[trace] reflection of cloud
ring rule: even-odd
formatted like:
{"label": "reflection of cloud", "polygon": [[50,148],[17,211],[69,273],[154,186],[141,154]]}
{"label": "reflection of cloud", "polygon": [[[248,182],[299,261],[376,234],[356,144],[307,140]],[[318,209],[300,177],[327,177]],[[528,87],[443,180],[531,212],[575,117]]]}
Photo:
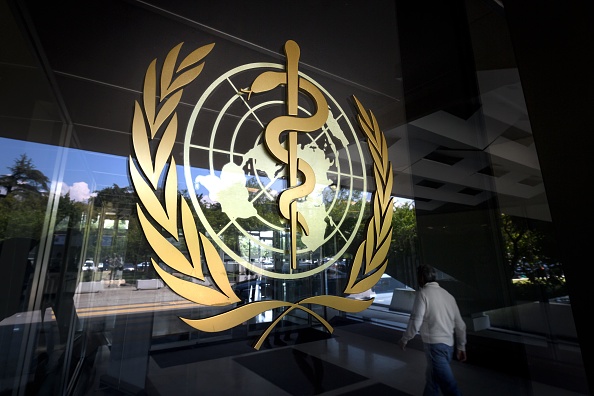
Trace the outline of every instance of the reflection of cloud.
{"label": "reflection of cloud", "polygon": [[[76,201],[83,202],[88,200],[92,195],[88,185],[86,182],[76,182],[69,188],[68,192],[70,193],[70,199]],[[64,190],[64,184],[61,189]]]}
{"label": "reflection of cloud", "polygon": [[407,205],[407,204],[412,206],[414,207],[415,202],[414,200],[398,197],[393,197],[395,206],[400,207]]}
{"label": "reflection of cloud", "polygon": [[60,196],[63,196],[69,192],[69,186],[66,184],[62,182],[57,183],[59,184]]}

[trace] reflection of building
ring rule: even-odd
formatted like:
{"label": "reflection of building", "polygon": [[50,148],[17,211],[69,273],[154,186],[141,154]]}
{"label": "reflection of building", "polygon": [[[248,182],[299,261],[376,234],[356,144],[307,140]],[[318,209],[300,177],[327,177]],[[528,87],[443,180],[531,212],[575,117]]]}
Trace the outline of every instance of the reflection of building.
{"label": "reflection of building", "polygon": [[[300,2],[297,9],[269,1],[264,9],[250,2],[193,5],[123,2],[56,5],[0,2],[0,42],[3,50],[0,67],[3,88],[0,124],[0,147],[12,147],[16,155],[24,151],[47,170],[50,180],[81,180],[98,189],[129,183],[126,159],[130,153],[130,129],[135,101],[142,101],[144,71],[155,57],[161,62],[171,47],[184,40],[184,52],[215,41],[197,83],[187,87],[177,113],[181,134],[202,91],[222,73],[249,62],[283,62],[279,48],[287,38],[300,38],[302,70],[320,80],[345,109],[353,109],[349,97],[354,94],[375,114],[387,138],[389,157],[395,170],[392,194],[414,200],[419,244],[415,256],[393,253],[386,272],[404,285],[415,287],[414,264],[429,261],[449,277],[442,281],[458,299],[471,328],[474,365],[504,371],[488,363],[500,356],[521,376],[533,382],[588,394],[582,373],[594,372],[590,341],[588,277],[581,266],[591,239],[590,212],[570,204],[573,197],[587,197],[582,184],[590,178],[590,164],[585,160],[590,141],[587,92],[591,62],[588,58],[591,34],[591,9],[585,5],[541,4],[533,8],[516,2],[470,1],[419,6],[412,2],[364,3],[329,9],[314,2]],[[173,366],[190,367],[184,347],[218,343],[218,351],[259,335],[273,319],[269,312],[232,330],[213,334],[192,330],[179,320],[179,315],[207,316],[225,311],[225,307],[197,307],[163,289],[131,291],[124,286],[94,294],[73,293],[87,251],[98,252],[116,243],[113,232],[93,239],[88,221],[67,223],[54,190],[48,206],[30,278],[15,263],[29,258],[29,248],[0,248],[0,265],[7,285],[18,286],[19,295],[4,287],[1,300],[13,304],[1,319],[2,345],[11,345],[10,361],[0,360],[0,392],[76,394],[93,375],[109,388],[131,393],[147,390]],[[569,296],[553,300],[540,288],[525,305],[511,284],[498,220],[500,213],[517,217],[534,229],[546,231],[546,255],[561,261]],[[275,279],[274,296],[299,298],[326,292],[344,269],[334,266],[310,279]],[[305,313],[290,313],[285,326],[305,337],[318,323]],[[397,331],[402,325],[378,305],[356,318],[382,313],[381,321]],[[127,251],[144,242],[131,224],[122,240]],[[132,283],[141,272],[134,265],[148,260],[143,253],[123,276]],[[178,166],[184,162],[180,135],[172,151]],[[109,371],[93,365],[96,355],[110,362]],[[315,312],[337,321],[343,317],[328,309]],[[208,147],[210,135],[198,134],[197,146]],[[275,252],[273,267],[282,271],[284,257]],[[186,377],[175,381],[197,391]],[[486,314],[498,329],[486,329]],[[532,389],[515,388],[516,394],[530,394]],[[254,374],[239,370],[237,375],[252,379]],[[186,280],[186,276],[168,268],[173,276]],[[384,370],[378,354],[376,371]],[[196,167],[207,168],[201,156]],[[12,316],[24,312],[25,321]],[[235,354],[248,353],[240,345]],[[248,259],[256,254],[250,245]],[[261,378],[272,380],[270,371]]]}

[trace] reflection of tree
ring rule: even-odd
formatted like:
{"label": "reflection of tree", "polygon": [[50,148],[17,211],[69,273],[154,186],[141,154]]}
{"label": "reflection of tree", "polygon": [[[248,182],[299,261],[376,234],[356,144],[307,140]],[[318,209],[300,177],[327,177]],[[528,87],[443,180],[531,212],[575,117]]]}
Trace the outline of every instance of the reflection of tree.
{"label": "reflection of tree", "polygon": [[31,160],[26,154],[22,154],[19,158],[15,159],[13,166],[9,167],[10,173],[0,177],[0,182],[4,195],[0,195],[0,232],[0,240],[16,237],[25,237],[39,239],[44,221],[48,200],[48,187],[49,179],[40,171],[36,169]]}
{"label": "reflection of tree", "polygon": [[[15,160],[9,174],[0,177],[2,194],[0,201],[0,242],[3,261],[1,266],[8,271],[10,283],[22,283],[22,292],[20,311],[26,310],[30,298],[35,295],[33,287],[36,283],[33,277],[40,249],[45,248],[45,244],[39,244],[44,228],[51,224],[47,222],[52,208],[49,198],[48,186],[49,180],[42,172],[36,169],[31,159],[24,154]],[[44,250],[44,258],[49,257],[44,283],[41,305],[45,307],[51,306],[57,319],[61,342],[65,339],[69,327],[70,309],[74,289],[68,281],[69,273],[76,272],[80,257],[80,235],[82,215],[86,210],[86,204],[72,201],[69,193],[59,198],[54,216],[54,225],[48,236],[54,241],[47,257]],[[15,297],[9,295],[8,300]]]}
{"label": "reflection of tree", "polygon": [[[281,219],[279,215],[276,198],[271,190],[268,189],[267,193],[262,193],[260,185],[257,178],[251,176],[246,183],[246,187],[249,192],[249,199],[250,201],[256,209],[260,217],[269,222],[270,224],[281,225]],[[262,225],[257,218],[253,217],[244,222],[242,225],[246,230],[255,230],[262,227]],[[249,223],[250,221],[255,224]]]}
{"label": "reflection of tree", "polygon": [[134,209],[137,201],[132,187],[120,187],[116,184],[98,191],[95,191],[96,195],[94,199],[94,204],[96,208],[109,208],[115,215],[116,219],[120,220],[124,219],[128,219],[131,213]]}
{"label": "reflection of tree", "polygon": [[41,196],[24,200],[12,195],[8,195],[0,200],[0,240],[16,237],[27,237],[35,239],[39,239],[43,225],[45,212],[47,204],[47,197]]}
{"label": "reflection of tree", "polygon": [[416,215],[413,202],[407,202],[402,205],[394,206],[394,210],[392,218],[392,225],[393,229],[390,247],[389,265],[386,271],[387,274],[401,281],[406,284],[415,284],[416,276],[416,267],[418,264],[417,250],[418,244]]}
{"label": "reflection of tree", "polygon": [[78,227],[82,219],[82,213],[85,212],[88,205],[84,203],[75,201],[70,199],[70,194],[68,193],[62,197],[59,202],[56,225],[56,230],[60,230],[61,225],[62,226],[71,228]]}
{"label": "reflection of tree", "polygon": [[126,241],[126,262],[136,262],[148,261],[147,259],[150,255],[150,249],[141,228],[137,216],[132,216],[129,221],[128,230]]}
{"label": "reflection of tree", "polygon": [[413,204],[408,202],[400,206],[395,206],[394,210],[392,223],[393,229],[391,247],[391,249],[409,255],[414,253],[417,242],[417,238],[416,217]]}
{"label": "reflection of tree", "polygon": [[512,272],[520,272],[533,277],[542,259],[541,248],[541,243],[542,237],[538,231],[531,229],[529,224],[526,220],[502,214],[501,217],[501,227],[504,239],[506,258]]}
{"label": "reflection of tree", "polygon": [[0,177],[0,186],[6,188],[6,196],[13,195],[28,197],[28,194],[41,195],[48,192],[48,188],[49,178],[40,171],[36,169],[31,160],[26,154],[21,154],[12,167],[8,167],[11,173]]}
{"label": "reflection of tree", "polygon": [[[126,262],[131,262],[135,264],[139,262],[146,261],[151,254],[150,248],[144,237],[139,225],[136,214],[136,208],[137,198],[133,188],[129,186],[123,188],[114,183],[112,186],[96,191],[96,195],[93,200],[95,216],[101,221],[110,216],[114,221],[113,235],[111,235],[111,243],[106,252],[102,252],[102,258],[108,256],[121,258]],[[122,235],[120,228],[121,223],[126,220],[128,221],[128,232]],[[103,242],[98,239],[95,245],[100,246]],[[99,239],[100,235],[96,237]]]}
{"label": "reflection of tree", "polygon": [[[351,236],[354,231],[356,234],[354,242],[365,240],[365,227],[360,225],[358,229],[355,228],[361,208],[362,203],[365,198],[363,192],[346,188],[339,188],[335,190],[326,189],[323,194],[325,203],[327,207],[331,205],[331,209],[328,216],[332,221],[327,230],[328,232],[332,232],[335,225],[340,224],[340,230],[335,234],[335,238],[340,238],[336,242],[335,246],[329,245],[328,248],[334,248],[334,251],[324,252],[325,257],[334,255],[342,248],[344,244]],[[356,252],[359,243],[354,243],[348,247],[347,254],[353,256]],[[368,219],[371,215],[371,209],[368,203],[364,210],[364,219]]]}
{"label": "reflection of tree", "polygon": [[94,204],[95,208],[99,208],[109,210],[115,218],[114,227],[114,240],[117,240],[120,221],[129,219],[130,216],[135,207],[136,199],[133,189],[130,187],[119,187],[116,183],[114,185],[95,192]]}
{"label": "reflection of tree", "polygon": [[521,276],[526,280],[516,283],[519,294],[526,294],[528,289],[532,286],[536,286],[539,294],[544,291],[557,295],[564,294],[564,279],[561,264],[552,258],[546,253],[547,245],[546,235],[526,219],[502,214],[501,219],[501,227],[505,248],[505,256],[511,273],[514,277]]}
{"label": "reflection of tree", "polygon": [[[217,202],[213,203],[203,199],[203,195],[201,193],[198,197],[199,206],[206,219],[207,223],[215,230],[225,229],[225,232],[218,236],[223,240],[224,244],[237,252],[238,246],[238,238],[240,234],[238,230],[234,227],[226,227],[229,222],[229,218],[223,213],[221,204]],[[210,235],[206,230],[203,223],[197,218],[195,218],[197,227],[199,231],[206,235]],[[246,224],[241,223],[242,226]],[[249,230],[251,228],[245,228]]]}

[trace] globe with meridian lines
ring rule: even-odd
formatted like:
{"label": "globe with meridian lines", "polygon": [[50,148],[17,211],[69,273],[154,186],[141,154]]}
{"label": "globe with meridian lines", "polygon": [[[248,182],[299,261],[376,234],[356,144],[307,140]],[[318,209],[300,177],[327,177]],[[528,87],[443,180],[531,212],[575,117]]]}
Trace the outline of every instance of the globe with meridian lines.
{"label": "globe with meridian lines", "polygon": [[[298,74],[313,83],[325,94],[329,109],[328,117],[323,127],[314,132],[298,134],[297,157],[308,163],[314,171],[316,184],[311,194],[297,200],[297,209],[307,222],[309,234],[298,232],[297,255],[300,261],[313,263],[304,269],[266,267],[252,262],[239,243],[228,243],[236,234],[251,250],[256,245],[261,257],[285,257],[288,250],[287,238],[290,231],[287,227],[287,221],[279,215],[277,204],[278,194],[287,188],[287,166],[271,156],[264,143],[263,132],[268,122],[282,114],[285,107],[282,89],[248,97],[242,90],[262,71],[284,69],[283,65],[272,63],[255,63],[241,66],[224,73],[205,90],[193,109],[184,140],[184,175],[190,199],[207,236],[219,246],[222,252],[248,269],[266,276],[281,278],[296,278],[308,276],[323,270],[342,257],[353,240],[363,220],[367,197],[366,167],[360,137],[356,133],[349,119],[337,102],[318,84],[302,72]],[[299,98],[299,117],[310,117],[316,108],[303,93]]]}

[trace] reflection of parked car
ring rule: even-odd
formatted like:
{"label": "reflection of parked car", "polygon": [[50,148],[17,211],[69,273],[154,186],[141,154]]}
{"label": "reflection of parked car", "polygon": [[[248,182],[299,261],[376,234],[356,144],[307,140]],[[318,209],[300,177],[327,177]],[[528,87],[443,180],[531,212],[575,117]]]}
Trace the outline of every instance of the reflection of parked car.
{"label": "reflection of parked car", "polygon": [[252,279],[239,282],[233,285],[232,288],[238,297],[245,303],[252,302],[250,301],[260,300],[272,297],[272,284],[267,280],[259,278],[261,279]]}
{"label": "reflection of parked car", "polygon": [[135,267],[133,263],[125,263],[123,267],[123,271],[130,272],[135,271],[136,268]]}
{"label": "reflection of parked car", "polygon": [[93,260],[86,260],[84,264],[83,265],[82,270],[85,271],[93,270],[97,269],[95,268]]}
{"label": "reflection of parked car", "polygon": [[149,266],[150,268],[151,263],[149,262],[140,262],[142,263],[138,263],[136,267],[138,271],[145,271]]}

